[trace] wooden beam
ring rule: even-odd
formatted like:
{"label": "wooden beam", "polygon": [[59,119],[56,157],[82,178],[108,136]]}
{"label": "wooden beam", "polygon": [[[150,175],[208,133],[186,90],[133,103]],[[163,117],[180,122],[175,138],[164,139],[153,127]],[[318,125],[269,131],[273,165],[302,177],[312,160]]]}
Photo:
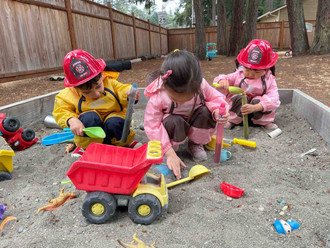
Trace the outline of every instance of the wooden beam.
{"label": "wooden beam", "polygon": [[116,45],[114,33],[114,26],[113,15],[111,6],[110,2],[107,2],[107,5],[109,9],[110,21],[111,34],[112,42],[113,52],[114,60],[118,59],[117,58],[116,51]]}
{"label": "wooden beam", "polygon": [[149,48],[150,54],[148,55],[152,55],[152,51],[151,38],[151,32],[150,19],[148,19],[148,23],[149,37]]}
{"label": "wooden beam", "polygon": [[38,77],[47,75],[55,73],[63,73],[63,67],[57,67],[53,68],[49,68],[37,70],[26,71],[22,72],[8,73],[4,74],[0,74],[0,83],[3,83],[18,80],[30,78],[34,77]]}
{"label": "wooden beam", "polygon": [[160,43],[160,55],[162,55],[162,39],[161,30],[161,26],[159,23],[159,29]]}
{"label": "wooden beam", "polygon": [[73,20],[71,8],[70,0],[65,0],[65,5],[67,13],[68,23],[69,31],[70,35],[71,45],[72,50],[78,49],[77,48],[76,38],[75,36]]}
{"label": "wooden beam", "polygon": [[27,4],[34,5],[47,8],[59,10],[63,11],[67,11],[65,7],[63,7],[55,5],[42,2],[38,2],[33,0],[11,0],[14,1]]}
{"label": "wooden beam", "polygon": [[135,54],[136,58],[138,58],[138,49],[137,42],[136,27],[136,22],[134,13],[132,13],[133,23],[133,28],[134,38]]}
{"label": "wooden beam", "polygon": [[282,19],[280,28],[279,43],[279,48],[280,50],[283,49],[283,45],[284,31],[284,22]]}

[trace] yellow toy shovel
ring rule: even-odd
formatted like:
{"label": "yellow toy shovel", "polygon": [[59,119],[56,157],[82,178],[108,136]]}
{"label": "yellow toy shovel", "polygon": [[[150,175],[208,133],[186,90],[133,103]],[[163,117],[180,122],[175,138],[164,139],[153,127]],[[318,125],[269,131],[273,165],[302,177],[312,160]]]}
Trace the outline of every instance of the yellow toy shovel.
{"label": "yellow toy shovel", "polygon": [[201,165],[196,165],[192,167],[189,172],[189,176],[185,178],[179,180],[166,184],[167,188],[169,188],[177,185],[194,179],[198,179],[199,178],[205,174],[206,174],[210,173],[210,169],[209,171],[205,166]]}

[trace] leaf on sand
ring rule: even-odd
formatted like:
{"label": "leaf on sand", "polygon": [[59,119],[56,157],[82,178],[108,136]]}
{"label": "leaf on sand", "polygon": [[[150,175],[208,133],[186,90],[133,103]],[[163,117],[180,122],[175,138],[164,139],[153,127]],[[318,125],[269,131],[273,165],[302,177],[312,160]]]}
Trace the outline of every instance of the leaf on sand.
{"label": "leaf on sand", "polygon": [[17,218],[13,216],[8,216],[8,217],[4,219],[5,220],[1,223],[0,228],[0,230],[2,230],[4,226],[8,221],[12,220],[16,220]]}

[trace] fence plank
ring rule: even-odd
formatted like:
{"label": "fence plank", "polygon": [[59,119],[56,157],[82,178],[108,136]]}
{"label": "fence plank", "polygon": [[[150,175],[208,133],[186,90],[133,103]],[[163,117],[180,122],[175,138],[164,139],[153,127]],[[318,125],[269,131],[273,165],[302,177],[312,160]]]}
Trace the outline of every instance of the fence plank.
{"label": "fence plank", "polygon": [[65,0],[65,6],[67,11],[67,15],[69,30],[71,42],[71,46],[72,50],[76,49],[77,48],[77,44],[75,35],[73,21],[71,8],[71,4],[70,0]]}
{"label": "fence plank", "polygon": [[133,27],[134,35],[134,39],[135,55],[137,59],[138,57],[138,51],[137,42],[136,27],[136,22],[134,13],[132,13],[133,21]]}
{"label": "fence plank", "polygon": [[116,46],[116,44],[114,34],[114,26],[113,15],[111,6],[110,2],[107,2],[107,5],[109,9],[110,23],[111,34],[112,44],[113,56],[115,60],[117,59]]}

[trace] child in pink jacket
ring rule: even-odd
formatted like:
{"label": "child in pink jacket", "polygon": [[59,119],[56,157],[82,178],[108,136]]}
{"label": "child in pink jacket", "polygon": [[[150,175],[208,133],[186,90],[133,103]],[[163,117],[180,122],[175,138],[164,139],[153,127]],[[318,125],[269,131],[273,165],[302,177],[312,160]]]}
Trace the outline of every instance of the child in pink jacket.
{"label": "child in pink jacket", "polygon": [[[229,121],[226,126],[229,129],[242,122],[242,115],[252,114],[251,119],[254,124],[263,126],[266,130],[275,130],[278,126],[273,122],[275,118],[275,111],[280,105],[278,89],[275,79],[275,65],[278,57],[277,53],[273,52],[269,42],[261,39],[257,39],[251,41],[246,48],[241,50],[237,58],[237,62],[241,65],[235,72],[228,75],[221,74],[215,78],[213,82],[218,84],[220,92],[227,95],[227,99],[229,99],[230,109],[230,114]],[[235,86],[244,89],[246,92],[248,100],[248,104],[241,106],[241,95],[231,95],[228,91],[228,86]]]}
{"label": "child in pink jacket", "polygon": [[195,160],[201,161],[206,160],[207,156],[203,146],[209,142],[215,130],[217,121],[223,124],[227,122],[229,114],[224,115],[223,118],[219,118],[219,107],[221,103],[225,103],[228,110],[228,106],[223,95],[208,84],[202,77],[201,67],[199,62],[193,54],[187,51],[176,51],[169,55],[163,63],[161,69],[151,74],[154,80],[145,88],[145,94],[149,99],[145,112],[144,121],[145,132],[150,140],[157,140],[161,141],[166,159],[167,166],[172,170],[178,179],[181,177],[180,166],[186,167],[182,160],[177,156],[176,152],[181,144],[185,142],[186,137],[189,137],[188,147]]}

